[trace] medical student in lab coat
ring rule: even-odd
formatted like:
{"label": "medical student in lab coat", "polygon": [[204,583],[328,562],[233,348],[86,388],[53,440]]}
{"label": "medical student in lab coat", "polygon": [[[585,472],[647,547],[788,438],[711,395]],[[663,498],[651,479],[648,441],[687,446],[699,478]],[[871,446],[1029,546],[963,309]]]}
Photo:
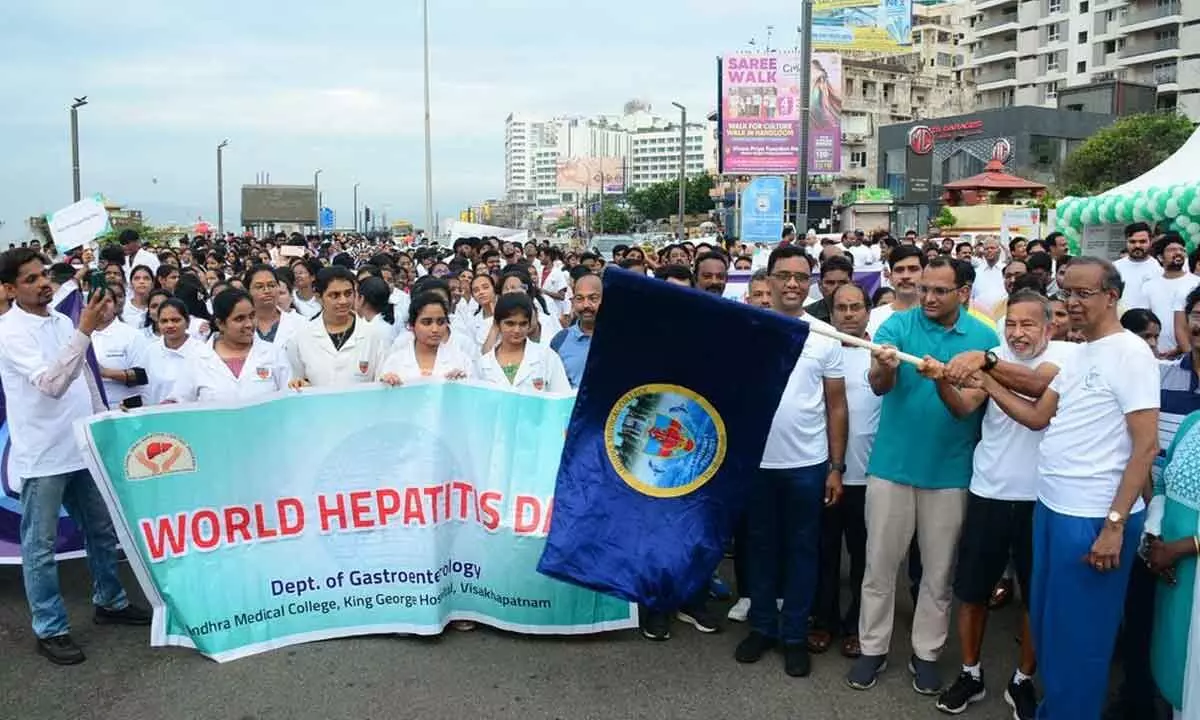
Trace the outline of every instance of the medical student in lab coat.
{"label": "medical student in lab coat", "polygon": [[494,350],[483,355],[478,362],[479,378],[484,381],[524,390],[566,393],[571,389],[562,361],[549,345],[532,342],[529,338],[531,322],[535,312],[531,299],[523,293],[502,294],[496,304],[494,319],[499,331],[499,341]]}
{"label": "medical student in lab coat", "polygon": [[213,299],[213,323],[215,331],[211,347],[212,352],[192,356],[168,396],[168,402],[213,402],[248,399],[269,395],[286,389],[291,378],[291,368],[285,352],[280,346],[258,337],[254,303],[249,294],[239,289],[231,288],[223,291]]}
{"label": "medical student in lab coat", "polygon": [[367,276],[359,280],[357,312],[360,319],[368,324],[375,332],[379,333],[386,347],[390,347],[402,328],[398,325],[394,307],[391,303],[391,287],[381,277]]}
{"label": "medical student in lab coat", "polygon": [[303,330],[307,322],[305,318],[293,311],[286,311],[279,306],[279,289],[280,285],[277,271],[269,265],[255,265],[246,272],[244,278],[244,285],[253,302],[256,334],[259,339],[284,349],[295,335]]}
{"label": "medical student in lab coat", "polygon": [[141,362],[135,364],[146,369],[148,383],[143,394],[143,405],[156,405],[168,400],[177,380],[184,373],[189,362],[196,356],[212,354],[211,348],[205,343],[192,337],[188,333],[190,314],[185,304],[177,298],[167,298],[159,309],[157,318],[158,337],[148,344]]}
{"label": "medical student in lab coat", "polygon": [[450,321],[448,302],[439,292],[427,291],[416,295],[411,301],[409,308],[408,326],[411,332],[411,341],[394,346],[383,364],[381,382],[393,386],[421,378],[456,380],[470,377],[475,374],[475,364],[471,356],[464,352],[454,343],[446,342]]}
{"label": "medical student in lab coat", "polygon": [[380,336],[368,323],[357,318],[354,309],[357,299],[357,286],[355,274],[345,267],[332,266],[321,269],[316,278],[315,293],[321,304],[321,314],[309,322],[294,338],[287,349],[293,375],[289,385],[294,389],[307,386],[320,387],[347,387],[378,381],[379,369],[387,349]]}
{"label": "medical student in lab coat", "polygon": [[140,360],[148,341],[144,334],[120,321],[117,317],[118,308],[122,307],[124,300],[122,287],[109,285],[103,288],[107,296],[101,308],[100,321],[92,335],[92,344],[102,378],[109,409],[116,409],[128,397],[139,394],[133,369]]}

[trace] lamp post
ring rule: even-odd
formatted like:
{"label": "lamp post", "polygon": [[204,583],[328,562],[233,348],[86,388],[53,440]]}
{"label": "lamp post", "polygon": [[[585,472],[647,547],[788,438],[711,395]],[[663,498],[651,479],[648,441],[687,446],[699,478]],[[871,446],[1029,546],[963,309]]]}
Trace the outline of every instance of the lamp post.
{"label": "lamp post", "polygon": [[229,145],[229,140],[225,139],[216,147],[217,157],[217,197],[218,227],[219,233],[223,237],[225,233],[223,203],[223,170],[222,153],[223,149]]}
{"label": "lamp post", "polygon": [[423,0],[424,65],[424,122],[425,144],[425,212],[426,236],[434,239],[437,235],[437,229],[431,226],[435,222],[433,212],[432,175],[431,127],[430,94],[430,69],[429,26],[429,0]]}
{"label": "lamp post", "polygon": [[321,206],[320,202],[319,181],[318,179],[323,170],[317,169],[314,173],[314,200],[316,204],[315,209],[316,212],[314,224],[315,228],[315,235],[319,238],[321,234],[320,214]]}
{"label": "lamp post", "polygon": [[73,179],[73,196],[74,202],[79,202],[81,198],[80,167],[79,160],[78,117],[78,108],[87,105],[87,95],[75,99],[70,108],[70,121]]}
{"label": "lamp post", "polygon": [[686,107],[676,101],[671,104],[679,109],[681,114],[680,121],[680,152],[679,165],[678,230],[678,241],[682,243],[686,240],[686,229],[684,217],[686,204],[686,126],[687,112]]}
{"label": "lamp post", "polygon": [[361,183],[357,182],[353,184],[353,195],[354,217],[354,232],[359,232],[358,198],[358,189]]}

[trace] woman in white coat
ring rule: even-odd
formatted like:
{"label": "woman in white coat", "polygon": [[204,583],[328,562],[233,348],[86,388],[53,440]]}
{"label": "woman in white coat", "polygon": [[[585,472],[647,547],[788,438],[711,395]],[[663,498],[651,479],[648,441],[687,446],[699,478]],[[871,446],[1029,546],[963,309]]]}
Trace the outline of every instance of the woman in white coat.
{"label": "woman in white coat", "polygon": [[143,356],[144,348],[148,341],[144,334],[117,319],[117,309],[124,304],[123,289],[119,286],[104,286],[106,297],[101,309],[100,323],[92,333],[92,343],[103,382],[106,400],[110,409],[117,409],[126,398],[138,394],[134,369]]}
{"label": "woman in white coat", "polygon": [[212,354],[211,348],[206,344],[189,336],[188,327],[191,318],[186,305],[178,298],[170,298],[164,301],[158,312],[157,326],[160,336],[147,346],[140,366],[146,370],[148,382],[144,394],[143,405],[156,405],[168,400],[177,380],[186,372],[187,365],[194,356]]}
{"label": "woman in white coat", "polygon": [[282,349],[286,347],[293,337],[304,328],[307,320],[296,312],[283,310],[279,304],[279,279],[276,270],[268,265],[255,265],[246,272],[243,283],[254,304],[254,314],[257,337],[265,342],[273,344]]}
{"label": "woman in white coat", "polygon": [[529,338],[531,323],[535,311],[529,296],[522,293],[509,293],[501,296],[497,302],[494,315],[495,323],[499,330],[499,341],[494,350],[483,355],[478,362],[479,378],[484,381],[524,390],[564,393],[572,391],[561,359],[548,345],[532,342]]}
{"label": "woman in white coat", "polygon": [[212,402],[247,399],[265,396],[286,389],[291,378],[291,368],[283,348],[257,337],[256,329],[255,304],[244,290],[231,288],[221,292],[213,301],[213,322],[216,332],[213,337],[211,353],[197,354],[190,358],[184,371],[177,380],[167,400],[174,402]]}
{"label": "woman in white coat", "polygon": [[315,288],[321,303],[321,313],[296,335],[286,348],[294,376],[288,385],[295,390],[306,386],[321,387],[348,387],[377,381],[380,367],[387,350],[380,337],[365,321],[358,320],[354,312],[357,295],[356,276],[348,269],[337,265],[321,269],[318,273]]}
{"label": "woman in white coat", "polygon": [[472,358],[453,343],[446,342],[450,324],[447,302],[438,292],[425,292],[417,294],[410,303],[408,325],[411,335],[410,341],[396,344],[384,362],[382,369],[381,381],[389,385],[397,385],[422,378],[455,380],[475,376],[475,365]]}

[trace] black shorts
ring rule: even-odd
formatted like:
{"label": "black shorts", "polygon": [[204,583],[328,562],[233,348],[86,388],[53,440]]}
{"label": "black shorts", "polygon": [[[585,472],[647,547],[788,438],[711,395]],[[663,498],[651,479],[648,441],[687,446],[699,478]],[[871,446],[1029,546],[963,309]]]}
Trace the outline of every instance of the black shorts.
{"label": "black shorts", "polygon": [[954,588],[955,595],[961,602],[973,604],[987,604],[995,586],[1001,580],[1011,558],[1015,569],[1023,600],[1027,606],[1032,562],[1032,525],[1035,501],[1011,501],[983,498],[968,492],[968,504],[959,543]]}

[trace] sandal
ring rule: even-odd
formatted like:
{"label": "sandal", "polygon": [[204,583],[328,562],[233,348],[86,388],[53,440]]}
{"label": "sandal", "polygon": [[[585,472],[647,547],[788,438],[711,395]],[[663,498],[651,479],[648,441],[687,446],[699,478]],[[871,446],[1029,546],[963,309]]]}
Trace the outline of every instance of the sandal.
{"label": "sandal", "polygon": [[841,652],[842,656],[851,659],[858,659],[862,654],[858,635],[848,635],[842,639],[841,648]]}
{"label": "sandal", "polygon": [[832,636],[830,632],[823,630],[810,630],[807,637],[806,645],[809,652],[813,654],[822,654],[826,652],[832,643]]}

